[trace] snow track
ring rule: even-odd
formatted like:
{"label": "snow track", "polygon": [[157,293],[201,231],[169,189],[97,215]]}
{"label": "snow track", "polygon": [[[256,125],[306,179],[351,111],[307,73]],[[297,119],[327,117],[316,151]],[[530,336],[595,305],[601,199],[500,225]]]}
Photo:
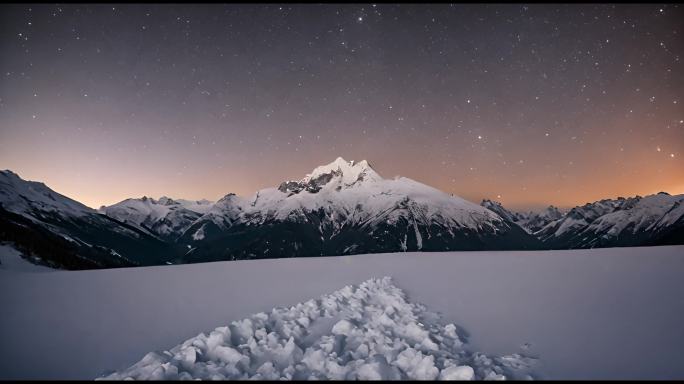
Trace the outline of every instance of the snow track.
{"label": "snow track", "polygon": [[187,340],[169,351],[148,353],[144,358],[129,368],[101,378],[108,379],[360,379],[466,379],[530,378],[528,371],[534,360],[517,354],[494,358],[468,351],[452,324],[440,325],[437,315],[427,311],[423,305],[408,302],[404,293],[393,285],[389,276],[381,279],[370,279],[357,287],[347,286],[331,294],[287,308],[275,308],[269,313],[258,313],[250,317]]}

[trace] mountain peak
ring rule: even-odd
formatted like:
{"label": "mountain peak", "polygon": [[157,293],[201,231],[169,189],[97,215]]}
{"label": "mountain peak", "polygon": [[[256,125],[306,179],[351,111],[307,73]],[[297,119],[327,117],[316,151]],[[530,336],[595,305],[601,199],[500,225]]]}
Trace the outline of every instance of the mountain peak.
{"label": "mountain peak", "polygon": [[236,199],[240,199],[239,198],[235,193],[228,193],[217,201],[217,203],[221,203],[230,202]]}
{"label": "mountain peak", "polygon": [[369,179],[376,180],[380,180],[381,178],[365,159],[357,163],[353,161],[347,161],[341,157],[337,157],[334,161],[326,165],[318,166],[301,181],[306,182],[316,179],[322,175],[333,174],[338,174],[334,176],[342,176],[343,180],[345,184],[351,184],[360,179],[365,180]]}
{"label": "mountain peak", "polygon": [[11,176],[14,177],[19,178],[18,174],[17,174],[12,171],[8,169],[4,170],[0,170],[0,174],[7,176]]}
{"label": "mountain peak", "polygon": [[328,164],[316,167],[312,172],[299,181],[287,181],[282,183],[278,188],[281,192],[286,193],[295,194],[304,190],[315,194],[327,185],[335,185],[337,190],[344,187],[349,187],[360,182],[371,181],[379,181],[383,180],[381,176],[375,172],[367,161],[363,160],[357,163],[353,161],[347,161],[341,157],[337,157],[334,161]]}
{"label": "mountain peak", "polygon": [[485,207],[490,206],[502,206],[502,204],[501,203],[497,201],[484,198],[481,203],[480,205]]}
{"label": "mountain peak", "polygon": [[161,196],[156,202],[157,204],[166,205],[175,205],[178,203],[172,199],[166,196]]}
{"label": "mountain peak", "polygon": [[508,210],[499,202],[494,200],[487,199],[483,199],[480,205],[485,208],[495,213],[505,220],[512,222],[515,222],[519,220],[519,214]]}

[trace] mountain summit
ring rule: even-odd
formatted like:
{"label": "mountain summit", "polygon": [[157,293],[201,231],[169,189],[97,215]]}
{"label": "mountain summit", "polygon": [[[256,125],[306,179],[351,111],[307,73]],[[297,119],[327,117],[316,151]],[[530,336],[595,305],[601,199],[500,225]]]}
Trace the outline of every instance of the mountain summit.
{"label": "mountain summit", "polygon": [[313,179],[319,178],[324,175],[336,175],[341,177],[341,181],[348,185],[352,185],[358,181],[363,181],[368,180],[373,181],[377,181],[382,179],[365,159],[357,163],[353,161],[345,161],[342,157],[338,157],[336,160],[329,164],[317,167],[301,181],[309,181]]}
{"label": "mountain summit", "polygon": [[382,177],[374,171],[367,161],[365,160],[355,164],[354,161],[347,161],[339,156],[336,160],[329,164],[317,167],[309,174],[299,181],[288,181],[281,183],[278,190],[285,193],[293,194],[305,191],[312,193],[316,193],[325,187],[329,189],[333,188],[339,191],[343,188],[353,187],[364,182],[373,182],[382,180]]}
{"label": "mountain summit", "polygon": [[234,198],[213,209],[193,223],[177,241],[193,247],[185,261],[221,260],[235,258],[287,257],[426,250],[526,249],[538,247],[538,241],[516,225],[512,225],[488,209],[407,178],[383,179],[365,160],[357,163],[338,158],[331,163],[320,166],[298,181],[285,181],[276,188],[262,189],[248,199]]}

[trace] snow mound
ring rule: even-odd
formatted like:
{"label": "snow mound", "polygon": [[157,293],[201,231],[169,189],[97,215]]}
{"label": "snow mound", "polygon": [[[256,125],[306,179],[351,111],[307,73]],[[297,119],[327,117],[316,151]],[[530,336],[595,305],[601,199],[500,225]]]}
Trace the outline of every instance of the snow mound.
{"label": "snow mound", "polygon": [[168,351],[149,353],[130,368],[104,376],[99,379],[352,379],[368,380],[391,379],[442,379],[451,380],[531,378],[528,371],[534,359],[516,354],[500,357],[489,357],[481,353],[468,351],[454,324],[441,325],[437,314],[428,312],[423,305],[408,302],[403,292],[393,285],[389,276],[381,279],[370,279],[357,287],[348,286],[331,294],[287,308],[275,308],[269,313],[258,313],[250,317],[216,329],[207,335],[203,333],[180,344]]}

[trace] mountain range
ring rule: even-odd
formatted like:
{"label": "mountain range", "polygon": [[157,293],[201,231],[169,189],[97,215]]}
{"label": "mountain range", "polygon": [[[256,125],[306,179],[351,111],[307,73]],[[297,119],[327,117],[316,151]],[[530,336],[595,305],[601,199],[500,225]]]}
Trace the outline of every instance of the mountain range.
{"label": "mountain range", "polygon": [[35,263],[66,269],[82,269],[164,264],[177,251],[178,245],[162,241],[157,237],[101,213],[54,191],[42,183],[24,180],[11,171],[0,171],[0,242],[10,242]]}
{"label": "mountain range", "polygon": [[561,212],[558,208],[551,206],[538,213],[530,212],[526,214],[508,211],[498,202],[483,199],[481,205],[495,212],[510,223],[516,223],[542,242],[545,249],[569,249],[684,244],[684,195],[670,195],[664,191],[654,195],[612,199],[605,199],[573,208],[566,212]]}
{"label": "mountain range", "polygon": [[416,251],[563,249],[684,243],[684,195],[672,196],[664,193],[648,196],[595,202],[563,212],[552,206],[540,212],[519,213],[507,210],[498,202],[485,200],[479,205],[404,177],[384,179],[366,161],[354,162],[338,158],[332,163],[318,167],[301,179],[282,182],[279,186],[260,190],[248,198],[229,194],[215,202],[151,197],[133,198],[95,210],[50,189],[42,183],[24,180],[11,171],[0,171],[0,241],[12,243],[34,262],[67,269],[100,268],[266,258],[325,256],[366,253]]}

